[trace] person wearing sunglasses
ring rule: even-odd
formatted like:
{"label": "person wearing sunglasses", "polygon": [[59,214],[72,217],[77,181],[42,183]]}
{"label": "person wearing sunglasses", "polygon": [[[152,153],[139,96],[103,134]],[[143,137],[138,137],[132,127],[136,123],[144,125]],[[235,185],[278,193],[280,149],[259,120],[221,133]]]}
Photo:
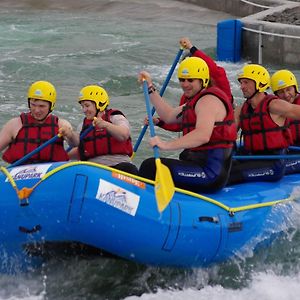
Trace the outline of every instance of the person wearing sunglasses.
{"label": "person wearing sunglasses", "polygon": [[[215,86],[221,89],[227,96],[231,98],[232,104],[234,104],[234,100],[231,91],[230,84],[226,72],[224,68],[216,64],[216,63],[212,58],[192,44],[189,38],[183,36],[179,41],[180,46],[184,49],[190,51],[186,53],[183,58],[184,59],[187,57],[198,57],[204,60],[207,64],[209,69],[210,79],[210,85]],[[181,131],[180,124],[167,124],[157,117],[153,117],[153,121],[155,125],[163,129],[170,131],[179,132]],[[183,105],[183,97],[178,105]],[[148,124],[148,118],[145,119],[145,124]]]}
{"label": "person wearing sunglasses", "polygon": [[[168,167],[171,173],[175,186],[195,192],[214,192],[219,190],[226,185],[231,165],[231,159],[233,147],[237,136],[237,129],[234,120],[234,115],[233,108],[230,97],[219,88],[209,86],[210,78],[208,65],[203,59],[196,57],[188,57],[181,62],[178,69],[178,75],[179,83],[183,91],[182,100],[185,104],[174,108],[162,99],[152,82],[150,74],[145,71],[140,72],[138,78],[139,81],[147,80],[150,99],[156,110],[160,118],[167,123],[179,123],[183,131],[183,135],[175,139],[164,141],[157,136],[150,138],[150,144],[153,148],[155,146],[164,151],[169,151],[184,150],[179,154],[179,159],[167,158],[161,158],[161,162]],[[142,162],[139,171],[139,175],[151,179],[155,178],[156,171],[155,158],[148,158]]]}
{"label": "person wearing sunglasses", "polygon": [[[79,95],[78,101],[85,116],[79,137],[79,143],[78,147],[71,150],[69,154],[71,158],[76,158],[85,161],[90,161],[109,166],[133,174],[137,174],[138,170],[136,166],[132,164],[130,158],[132,154],[133,150],[130,134],[130,126],[128,121],[125,116],[120,110],[108,108],[110,101],[109,97],[105,89],[97,85],[89,85],[82,88]],[[83,134],[92,126],[94,126],[93,130],[86,134]]]}

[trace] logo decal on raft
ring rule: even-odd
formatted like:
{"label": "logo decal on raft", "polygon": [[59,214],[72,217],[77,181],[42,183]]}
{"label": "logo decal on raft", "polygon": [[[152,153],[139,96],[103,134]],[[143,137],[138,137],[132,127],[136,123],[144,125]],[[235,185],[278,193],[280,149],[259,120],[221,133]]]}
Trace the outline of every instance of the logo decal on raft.
{"label": "logo decal on raft", "polygon": [[186,172],[178,172],[179,177],[180,176],[192,178],[206,178],[206,174],[203,172],[188,172],[184,171]]}
{"label": "logo decal on raft", "polygon": [[[13,168],[10,172],[10,174],[15,181],[22,180],[39,179],[43,177],[47,172],[51,164],[47,164],[37,165],[31,164],[33,165],[26,165]],[[5,180],[8,181],[8,179]]]}
{"label": "logo decal on raft", "polygon": [[270,169],[265,169],[267,170],[263,170],[259,171],[259,170],[256,172],[248,173],[248,177],[257,177],[266,176],[270,176],[274,175],[274,171]]}
{"label": "logo decal on raft", "polygon": [[112,171],[112,176],[113,178],[117,178],[123,181],[138,187],[144,189],[146,188],[146,184],[145,183],[130,177],[119,173],[113,172]]}
{"label": "logo decal on raft", "polygon": [[107,181],[102,179],[99,180],[98,190],[96,195],[96,199],[122,211],[133,216],[135,216],[140,200],[140,196]]}

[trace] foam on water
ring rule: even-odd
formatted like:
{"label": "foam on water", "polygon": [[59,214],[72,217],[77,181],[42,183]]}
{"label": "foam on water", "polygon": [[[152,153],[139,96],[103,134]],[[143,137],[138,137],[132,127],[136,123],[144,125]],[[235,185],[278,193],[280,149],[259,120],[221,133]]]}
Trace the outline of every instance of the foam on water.
{"label": "foam on water", "polygon": [[169,300],[180,300],[184,299],[195,300],[241,300],[239,299],[248,300],[255,300],[259,299],[270,300],[297,300],[300,290],[300,277],[298,273],[296,276],[277,276],[271,273],[259,273],[254,275],[253,278],[248,287],[237,289],[226,289],[219,285],[213,286],[209,285],[200,290],[197,290],[190,288],[179,291],[169,290],[163,290],[159,289],[156,293],[144,294],[139,297],[136,296],[126,297],[125,300],[135,300],[139,299],[144,300],[154,300],[158,299]]}

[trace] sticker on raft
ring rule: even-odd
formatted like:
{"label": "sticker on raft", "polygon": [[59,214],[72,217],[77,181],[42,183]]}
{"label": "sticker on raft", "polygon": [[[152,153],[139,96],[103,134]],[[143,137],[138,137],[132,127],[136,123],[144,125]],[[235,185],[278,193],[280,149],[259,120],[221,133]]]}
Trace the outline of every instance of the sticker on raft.
{"label": "sticker on raft", "polygon": [[97,199],[124,212],[133,216],[135,216],[140,199],[141,197],[129,191],[100,178],[96,199]]}
{"label": "sticker on raft", "polygon": [[112,175],[113,178],[117,178],[123,181],[138,187],[140,188],[145,189],[146,187],[145,183],[130,177],[119,173],[113,172]]}
{"label": "sticker on raft", "polygon": [[[43,177],[47,172],[49,168],[52,164],[47,164],[37,165],[31,164],[33,165],[25,165],[13,168],[10,172],[10,174],[14,180],[15,181],[22,180],[39,179]],[[8,181],[8,179],[5,180]]]}

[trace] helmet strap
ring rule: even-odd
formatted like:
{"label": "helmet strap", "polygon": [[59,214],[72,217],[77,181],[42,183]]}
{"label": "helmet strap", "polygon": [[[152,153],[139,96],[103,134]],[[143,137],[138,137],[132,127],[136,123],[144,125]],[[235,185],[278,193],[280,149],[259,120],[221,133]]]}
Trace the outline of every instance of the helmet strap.
{"label": "helmet strap", "polygon": [[256,89],[255,92],[249,97],[245,99],[249,100],[251,99],[260,91]]}

